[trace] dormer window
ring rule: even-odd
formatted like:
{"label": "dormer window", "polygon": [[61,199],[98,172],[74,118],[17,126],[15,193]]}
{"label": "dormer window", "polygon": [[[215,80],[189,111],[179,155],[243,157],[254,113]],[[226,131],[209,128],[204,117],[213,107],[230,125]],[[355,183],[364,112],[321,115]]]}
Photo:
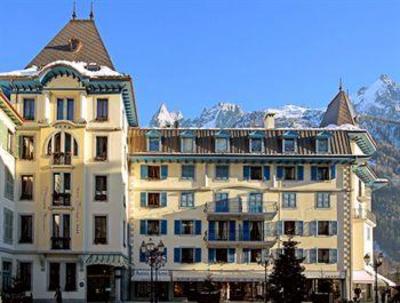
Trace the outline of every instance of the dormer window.
{"label": "dormer window", "polygon": [[264,149],[264,133],[260,131],[255,131],[251,133],[250,134],[250,144],[249,148],[251,153],[262,153]]}
{"label": "dormer window", "polygon": [[146,136],[147,138],[147,150],[150,152],[160,152],[161,148],[161,135],[159,131],[155,130],[150,130],[152,131],[147,132]]}
{"label": "dormer window", "polygon": [[180,134],[181,140],[181,152],[186,153],[194,153],[195,149],[195,136],[193,132],[194,131],[186,130]]}
{"label": "dormer window", "polygon": [[296,153],[297,151],[297,140],[298,136],[297,132],[293,131],[288,131],[284,133],[282,137],[283,139],[282,143],[282,147],[283,153]]}
{"label": "dormer window", "polygon": [[218,153],[225,153],[229,151],[229,140],[230,136],[228,132],[223,130],[221,130],[217,132],[215,137],[215,152]]}
{"label": "dormer window", "polygon": [[331,134],[329,132],[323,131],[316,136],[316,153],[328,153],[330,152],[329,139],[331,136]]}

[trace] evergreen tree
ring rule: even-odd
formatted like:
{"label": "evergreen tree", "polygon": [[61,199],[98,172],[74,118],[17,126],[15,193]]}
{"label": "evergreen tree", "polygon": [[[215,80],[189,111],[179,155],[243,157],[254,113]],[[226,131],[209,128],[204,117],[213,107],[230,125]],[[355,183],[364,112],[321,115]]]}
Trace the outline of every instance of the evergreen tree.
{"label": "evergreen tree", "polygon": [[274,263],[273,270],[270,276],[269,282],[270,288],[270,296],[273,302],[298,303],[304,301],[307,294],[306,289],[306,279],[303,274],[304,268],[301,264],[305,258],[297,258],[296,253],[296,247],[298,243],[290,239],[283,243],[283,251],[275,258]]}

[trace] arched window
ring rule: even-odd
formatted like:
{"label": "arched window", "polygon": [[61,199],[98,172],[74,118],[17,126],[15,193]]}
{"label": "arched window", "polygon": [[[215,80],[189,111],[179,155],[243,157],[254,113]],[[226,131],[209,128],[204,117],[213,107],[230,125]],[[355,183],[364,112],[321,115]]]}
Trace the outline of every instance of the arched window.
{"label": "arched window", "polygon": [[78,145],[76,139],[72,137],[70,133],[64,132],[59,132],[55,134],[50,139],[48,143],[47,150],[47,154],[50,155],[57,155],[61,154],[77,156],[78,154]]}

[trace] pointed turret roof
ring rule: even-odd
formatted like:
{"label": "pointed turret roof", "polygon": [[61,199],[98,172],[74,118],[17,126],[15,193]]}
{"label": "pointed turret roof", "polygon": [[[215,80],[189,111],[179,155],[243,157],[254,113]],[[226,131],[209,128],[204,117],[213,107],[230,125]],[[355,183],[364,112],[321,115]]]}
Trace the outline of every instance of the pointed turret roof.
{"label": "pointed turret roof", "polygon": [[329,104],[321,122],[320,127],[325,127],[333,124],[338,126],[346,124],[356,125],[355,116],[353,108],[348,96],[340,87],[338,94],[334,98]]}
{"label": "pointed turret roof", "polygon": [[27,68],[34,65],[40,68],[52,62],[61,60],[91,63],[95,63],[99,65],[106,66],[114,70],[115,70],[113,64],[96,26],[93,18],[89,20],[75,19],[71,19],[64,27],[39,53],[27,66]]}

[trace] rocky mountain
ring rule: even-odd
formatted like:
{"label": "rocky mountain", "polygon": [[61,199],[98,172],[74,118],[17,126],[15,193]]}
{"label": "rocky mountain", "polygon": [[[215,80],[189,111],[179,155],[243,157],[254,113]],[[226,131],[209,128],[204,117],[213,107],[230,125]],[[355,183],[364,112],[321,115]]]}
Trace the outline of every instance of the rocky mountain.
{"label": "rocky mountain", "polygon": [[[358,115],[361,126],[369,130],[378,144],[378,151],[371,162],[379,176],[388,178],[391,182],[389,186],[373,193],[373,205],[378,221],[376,232],[376,244],[393,260],[400,261],[400,214],[400,85],[393,80],[387,75],[381,75],[375,82],[370,85],[361,88],[351,96],[355,111]],[[316,109],[293,105],[286,105],[278,108],[264,109],[248,112],[235,104],[221,102],[211,107],[203,109],[199,116],[192,118],[185,118],[181,112],[169,112],[166,105],[162,104],[160,108],[151,120],[150,125],[154,127],[172,125],[178,120],[180,126],[191,127],[251,127],[262,126],[263,117],[267,111],[276,113],[276,123],[278,127],[314,127],[319,125],[324,109]]]}

